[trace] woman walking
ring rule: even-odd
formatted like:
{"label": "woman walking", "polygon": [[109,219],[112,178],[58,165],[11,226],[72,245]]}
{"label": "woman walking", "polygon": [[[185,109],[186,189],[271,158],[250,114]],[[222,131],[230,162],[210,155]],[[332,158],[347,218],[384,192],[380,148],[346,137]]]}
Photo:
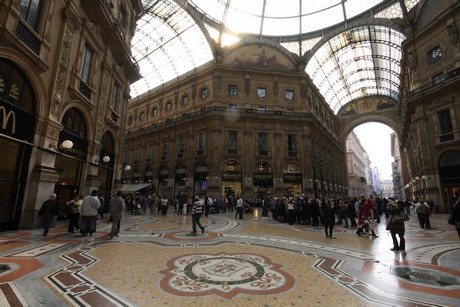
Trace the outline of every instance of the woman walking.
{"label": "woman walking", "polygon": [[79,231],[80,229],[79,223],[80,217],[80,211],[83,201],[80,195],[76,194],[73,200],[67,202],[66,204],[69,208],[69,217],[68,232],[72,234],[74,233],[74,230]]}

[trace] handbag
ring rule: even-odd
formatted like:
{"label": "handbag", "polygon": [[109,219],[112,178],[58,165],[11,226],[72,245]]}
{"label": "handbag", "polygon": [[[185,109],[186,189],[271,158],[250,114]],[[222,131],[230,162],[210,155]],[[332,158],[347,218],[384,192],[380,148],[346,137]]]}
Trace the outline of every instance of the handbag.
{"label": "handbag", "polygon": [[393,216],[391,220],[392,223],[402,223],[409,220],[409,216],[404,212],[402,211],[398,214]]}

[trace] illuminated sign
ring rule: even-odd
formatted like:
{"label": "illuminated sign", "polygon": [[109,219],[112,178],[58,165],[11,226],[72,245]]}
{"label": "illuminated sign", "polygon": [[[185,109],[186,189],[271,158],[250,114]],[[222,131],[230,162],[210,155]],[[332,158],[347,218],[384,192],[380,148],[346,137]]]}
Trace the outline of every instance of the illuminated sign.
{"label": "illuminated sign", "polygon": [[33,142],[34,131],[35,127],[35,116],[5,101],[0,99],[0,133],[11,137],[20,140],[28,141],[29,142]]}
{"label": "illuminated sign", "polygon": [[[4,106],[0,106],[0,120],[1,128],[2,130],[6,130],[12,133],[13,134],[15,134],[16,128],[16,118],[15,114],[13,110],[7,110]],[[11,118],[11,123],[10,121]]]}

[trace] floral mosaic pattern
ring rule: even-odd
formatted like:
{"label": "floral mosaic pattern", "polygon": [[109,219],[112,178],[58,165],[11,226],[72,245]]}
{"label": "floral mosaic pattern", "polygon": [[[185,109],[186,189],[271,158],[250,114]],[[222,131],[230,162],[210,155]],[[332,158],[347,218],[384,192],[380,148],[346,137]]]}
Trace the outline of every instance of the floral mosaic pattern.
{"label": "floral mosaic pattern", "polygon": [[280,269],[281,265],[273,263],[269,258],[260,255],[248,254],[226,254],[222,253],[217,255],[201,254],[183,255],[170,260],[167,264],[170,269],[160,272],[165,275],[161,282],[162,288],[166,291],[178,295],[193,296],[208,295],[212,293],[227,298],[231,298],[240,293],[267,294],[283,292],[291,288],[294,284],[294,280],[292,276]]}

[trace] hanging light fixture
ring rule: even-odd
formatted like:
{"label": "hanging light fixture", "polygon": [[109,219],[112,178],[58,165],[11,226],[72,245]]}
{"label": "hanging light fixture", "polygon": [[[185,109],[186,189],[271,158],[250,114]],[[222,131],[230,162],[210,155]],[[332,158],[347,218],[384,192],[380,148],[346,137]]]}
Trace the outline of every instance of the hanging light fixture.
{"label": "hanging light fixture", "polygon": [[102,160],[104,163],[109,163],[111,159],[109,159],[111,158],[107,155],[103,157]]}

